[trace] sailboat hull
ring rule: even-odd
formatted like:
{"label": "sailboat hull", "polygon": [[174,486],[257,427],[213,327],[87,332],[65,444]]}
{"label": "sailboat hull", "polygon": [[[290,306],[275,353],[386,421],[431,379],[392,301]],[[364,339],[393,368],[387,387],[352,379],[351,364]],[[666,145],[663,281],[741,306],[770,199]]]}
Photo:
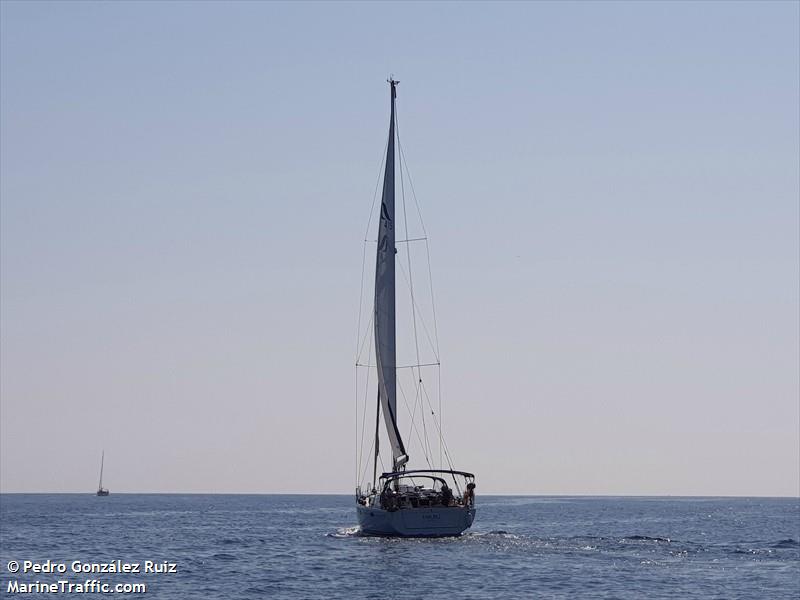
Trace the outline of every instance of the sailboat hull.
{"label": "sailboat hull", "polygon": [[431,507],[409,508],[389,511],[374,507],[358,506],[357,512],[361,533],[369,535],[404,537],[435,537],[458,536],[471,526],[475,517],[475,508],[466,508],[462,506],[444,507]]}

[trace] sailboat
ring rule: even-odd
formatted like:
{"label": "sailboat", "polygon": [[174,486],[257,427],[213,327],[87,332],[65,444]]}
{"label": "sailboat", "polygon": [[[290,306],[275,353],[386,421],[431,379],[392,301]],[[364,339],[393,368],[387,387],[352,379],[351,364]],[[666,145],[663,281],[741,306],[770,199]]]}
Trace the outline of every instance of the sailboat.
{"label": "sailboat", "polygon": [[107,496],[110,494],[109,490],[103,487],[103,479],[104,457],[104,450],[101,456],[101,465],[99,482],[98,489],[96,493],[97,496]]}
{"label": "sailboat", "polygon": [[[390,120],[378,227],[373,312],[372,318],[377,374],[377,397],[373,476],[371,484],[365,490],[359,485],[356,489],[357,516],[361,533],[366,535],[412,537],[436,537],[460,535],[473,524],[476,512],[474,502],[475,475],[450,468],[407,469],[410,459],[400,431],[397,407],[396,296],[395,265],[398,244],[412,240],[395,240],[395,181],[396,91],[398,81],[390,77]],[[377,477],[380,413],[391,448],[391,469]],[[401,164],[401,185],[403,173]]]}

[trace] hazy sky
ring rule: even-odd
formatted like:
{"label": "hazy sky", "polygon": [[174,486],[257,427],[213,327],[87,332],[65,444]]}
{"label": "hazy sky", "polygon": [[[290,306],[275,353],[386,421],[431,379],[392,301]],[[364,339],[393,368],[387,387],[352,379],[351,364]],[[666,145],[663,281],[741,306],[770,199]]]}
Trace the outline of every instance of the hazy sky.
{"label": "hazy sky", "polygon": [[800,3],[544,3],[17,3],[0,3],[2,26],[0,144],[2,211],[0,482],[1,491],[94,491],[102,448],[106,451],[106,484],[113,492],[351,492],[355,482],[353,363],[363,237],[388,124],[388,74],[399,78],[398,103],[402,140],[431,239],[448,441],[458,467],[478,473],[478,492],[550,494],[799,495],[800,491],[799,273]]}

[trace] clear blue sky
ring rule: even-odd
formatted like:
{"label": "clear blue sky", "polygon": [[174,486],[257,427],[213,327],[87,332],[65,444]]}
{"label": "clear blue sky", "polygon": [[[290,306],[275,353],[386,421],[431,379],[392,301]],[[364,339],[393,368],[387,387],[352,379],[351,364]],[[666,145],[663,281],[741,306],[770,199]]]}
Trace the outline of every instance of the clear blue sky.
{"label": "clear blue sky", "polygon": [[1,347],[0,490],[5,491],[92,491],[102,448],[107,449],[107,483],[113,491],[350,492],[353,484],[353,356],[363,235],[388,122],[387,75],[396,75],[402,139],[431,238],[449,441],[458,466],[478,473],[479,491],[527,493],[800,495],[799,308],[800,6],[797,2],[615,3],[22,3],[0,3]]}

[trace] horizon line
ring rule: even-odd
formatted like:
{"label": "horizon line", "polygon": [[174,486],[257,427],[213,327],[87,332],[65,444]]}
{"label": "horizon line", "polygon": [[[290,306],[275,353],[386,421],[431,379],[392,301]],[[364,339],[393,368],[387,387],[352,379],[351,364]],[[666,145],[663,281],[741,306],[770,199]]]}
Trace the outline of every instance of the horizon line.
{"label": "horizon line", "polygon": [[[478,497],[563,498],[722,498],[730,498],[795,499],[800,500],[800,495],[771,495],[709,494],[578,494],[562,494],[502,493],[480,493]],[[168,492],[158,491],[124,491],[120,492],[113,492],[109,495],[197,495],[228,496],[232,495],[251,496],[351,496],[353,493],[313,492],[191,492],[172,491]],[[7,495],[96,495],[96,490],[92,491],[66,492],[38,491],[0,491],[0,496]]]}

